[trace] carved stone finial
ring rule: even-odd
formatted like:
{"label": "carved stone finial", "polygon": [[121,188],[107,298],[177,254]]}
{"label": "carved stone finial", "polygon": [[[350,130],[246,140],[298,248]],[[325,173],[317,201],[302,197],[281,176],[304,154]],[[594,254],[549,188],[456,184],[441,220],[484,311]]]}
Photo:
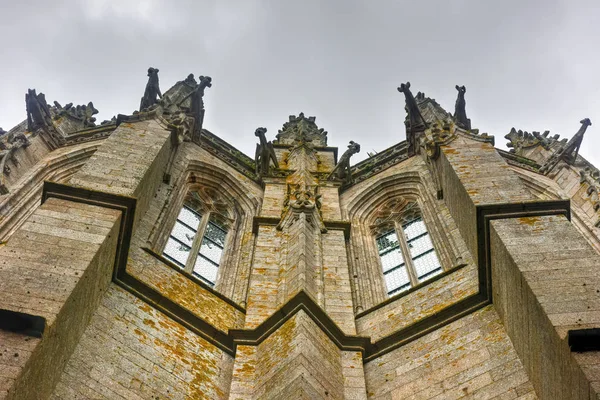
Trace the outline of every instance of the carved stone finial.
{"label": "carved stone finial", "polygon": [[340,158],[339,162],[336,165],[330,174],[329,178],[333,177],[337,179],[342,180],[346,183],[352,183],[353,181],[351,172],[350,161],[351,156],[355,154],[360,152],[360,144],[353,141],[350,141],[347,149]]}
{"label": "carved stone finial", "polygon": [[148,70],[148,76],[149,78],[145,90],[144,95],[141,100],[140,107],[140,111],[141,111],[150,107],[157,103],[158,101],[157,97],[162,99],[162,95],[159,86],[159,80],[158,75],[159,69],[151,67]]}
{"label": "carved stone finial", "polygon": [[288,122],[284,123],[282,128],[277,132],[275,144],[294,145],[300,142],[306,143],[316,147],[327,146],[327,133],[324,129],[320,128],[316,125],[316,117],[313,116],[307,117],[301,112],[298,116],[290,115]]}
{"label": "carved stone finial", "polygon": [[456,85],[455,87],[458,92],[457,101],[456,99],[455,108],[454,119],[457,125],[462,128],[466,130],[471,130],[471,121],[467,118],[466,111],[466,103],[465,99],[466,87]]}
{"label": "carved stone finial", "polygon": [[278,162],[276,156],[273,146],[272,142],[266,140],[266,135],[267,129],[263,127],[260,127],[255,130],[255,136],[259,137],[259,142],[257,145],[255,154],[256,174],[260,176],[268,175],[270,163],[272,161],[276,168],[279,168]]}
{"label": "carved stone finial", "polygon": [[35,89],[28,89],[26,96],[27,124],[27,130],[31,132],[40,127],[47,127],[51,122],[51,117],[50,110],[46,101],[44,93],[37,94]]}

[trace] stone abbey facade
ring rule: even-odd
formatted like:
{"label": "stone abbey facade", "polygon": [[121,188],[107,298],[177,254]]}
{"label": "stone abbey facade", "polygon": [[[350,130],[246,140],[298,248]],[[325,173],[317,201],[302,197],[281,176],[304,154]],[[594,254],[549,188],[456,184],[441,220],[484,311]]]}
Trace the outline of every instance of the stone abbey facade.
{"label": "stone abbey facade", "polygon": [[568,141],[546,133],[511,131],[507,136],[511,152],[495,149],[493,137],[472,128],[465,107],[465,86],[459,87],[454,115],[420,92],[414,97],[409,83],[400,85],[399,105],[405,101],[407,139],[354,165],[350,158],[361,150],[355,141],[342,151],[329,146],[327,132],[319,128],[314,117],[290,116],[276,135],[262,127],[255,130],[258,144],[252,159],[203,127],[205,90],[212,86],[211,78],[189,76],[161,94],[157,69],[151,68],[139,111],[96,124],[94,105],[48,104],[43,94],[30,89],[26,97],[27,120],[0,135],[0,399],[600,399],[600,171],[577,154],[590,120],[581,120],[581,129]]}

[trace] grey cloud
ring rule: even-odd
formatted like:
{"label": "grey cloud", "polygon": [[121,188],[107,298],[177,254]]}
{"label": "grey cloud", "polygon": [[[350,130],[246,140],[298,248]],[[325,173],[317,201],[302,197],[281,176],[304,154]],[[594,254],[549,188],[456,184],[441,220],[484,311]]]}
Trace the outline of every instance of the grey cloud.
{"label": "grey cloud", "polygon": [[[166,1],[12,2],[1,0],[3,20],[0,30],[4,58],[0,67],[0,126],[7,129],[24,119],[24,94],[29,87],[45,92],[49,100],[82,103],[92,100],[100,111],[99,120],[121,113],[131,113],[139,103],[146,82],[145,70],[150,66],[159,67],[162,91],[191,73],[212,75],[214,86],[207,91],[205,127],[250,155],[254,150],[254,128],[266,125],[272,138],[290,114],[316,115],[318,124],[329,132],[330,144],[344,148],[350,139],[360,142],[364,151],[352,161],[366,157],[366,151],[381,150],[403,139],[403,99],[395,89],[401,82],[411,81],[414,89],[434,98],[449,111],[453,111],[456,84],[467,85],[467,112],[475,127],[495,135],[498,147],[505,145],[503,137],[512,126],[526,130],[550,130],[568,137],[575,133],[583,116],[600,123],[600,58],[595,52],[600,29],[597,23],[600,11],[596,1],[451,1],[237,1]],[[600,166],[600,159],[593,151],[600,143],[594,124],[587,133],[581,154]]]}

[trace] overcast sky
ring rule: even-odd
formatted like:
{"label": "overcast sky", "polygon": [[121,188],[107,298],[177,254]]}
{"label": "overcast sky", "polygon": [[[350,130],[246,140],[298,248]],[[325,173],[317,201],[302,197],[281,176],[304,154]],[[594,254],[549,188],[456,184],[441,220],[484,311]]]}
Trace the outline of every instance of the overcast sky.
{"label": "overcast sky", "polygon": [[410,81],[413,92],[422,91],[453,113],[457,84],[466,86],[467,113],[474,127],[496,136],[496,146],[504,148],[510,128],[544,131],[570,138],[579,128],[581,119],[588,116],[595,125],[589,128],[580,154],[600,167],[600,157],[595,151],[600,143],[600,31],[600,1],[486,1],[482,0],[422,1],[316,1],[227,1],[119,0],[61,1],[0,0],[0,126],[7,130],[26,118],[24,98],[27,88],[35,88],[51,102],[83,104],[91,100],[100,111],[98,122],[119,113],[129,114],[138,107],[147,80],[146,69],[151,66],[158,68],[162,92],[191,73],[213,77],[213,86],[205,94],[206,115],[204,127],[251,156],[255,147],[254,129],[260,125],[268,128],[267,136],[272,139],[291,113],[317,117],[317,124],[329,132],[329,145],[344,149],[350,139],[362,144],[362,151],[352,162],[365,158],[367,151],[382,150],[404,139],[404,97],[395,89],[402,82]]}

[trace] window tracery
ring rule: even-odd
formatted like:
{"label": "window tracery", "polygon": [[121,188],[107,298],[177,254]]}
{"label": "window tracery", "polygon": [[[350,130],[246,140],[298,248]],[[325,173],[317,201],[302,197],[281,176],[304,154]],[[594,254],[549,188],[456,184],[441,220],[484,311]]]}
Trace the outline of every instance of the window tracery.
{"label": "window tracery", "polygon": [[375,223],[370,227],[375,240],[388,296],[395,295],[431,278],[442,272],[442,267],[433,245],[430,235],[422,218],[420,210],[416,202],[410,202],[402,197],[384,203],[377,211],[375,215]]}
{"label": "window tracery", "polygon": [[229,231],[234,220],[229,216],[228,204],[214,189],[207,187],[198,187],[188,192],[164,247],[163,255],[186,272],[200,279],[211,286],[215,285],[225,249]]}

